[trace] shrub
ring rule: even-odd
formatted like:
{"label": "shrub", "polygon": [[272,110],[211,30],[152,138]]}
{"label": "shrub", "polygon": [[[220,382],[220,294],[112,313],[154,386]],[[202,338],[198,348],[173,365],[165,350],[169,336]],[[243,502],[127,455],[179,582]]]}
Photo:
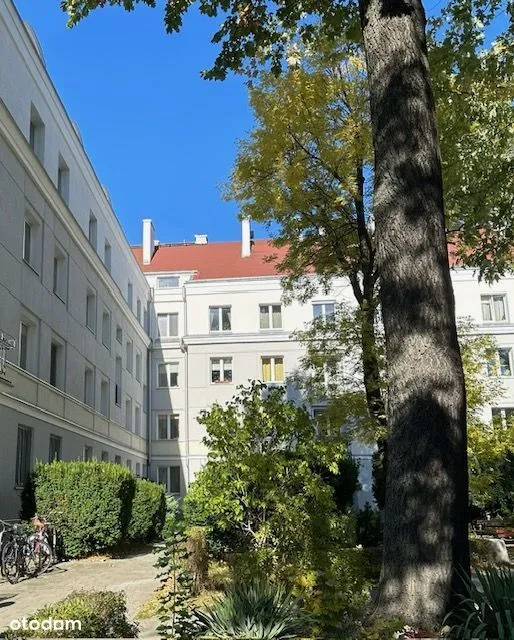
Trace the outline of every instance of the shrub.
{"label": "shrub", "polygon": [[[137,637],[137,625],[128,621],[126,615],[126,603],[124,594],[107,591],[78,591],[70,594],[62,600],[52,605],[47,605],[28,618],[28,621],[35,620],[40,621],[52,619],[62,621],[81,621],[81,629],[49,630],[40,629],[32,631],[28,630],[23,632],[23,637],[58,638],[128,638]],[[20,632],[10,630],[5,633],[7,638],[20,638]]]}
{"label": "shrub", "polygon": [[186,549],[188,553],[188,558],[187,560],[189,571],[193,581],[193,593],[198,594],[204,588],[208,578],[209,562],[208,548],[205,528],[197,526],[187,528],[186,535],[187,539],[186,544]]}
{"label": "shrub", "polygon": [[365,547],[375,547],[382,544],[382,525],[380,512],[373,509],[369,503],[366,503],[365,507],[357,515],[357,542]]}
{"label": "shrub", "polygon": [[476,571],[477,585],[470,577],[466,577],[466,593],[461,596],[461,601],[446,618],[445,622],[451,626],[447,637],[463,639],[470,638],[481,640],[492,638],[514,638],[514,570],[506,568],[490,568],[483,571]]}
{"label": "shrub", "polygon": [[146,480],[141,480],[137,479],[136,484],[134,498],[132,504],[131,517],[128,528],[128,535],[130,539],[141,542],[147,542],[161,536],[163,528],[166,512],[166,501],[164,488],[160,485]]}
{"label": "shrub", "polygon": [[256,639],[276,640],[299,637],[300,633],[309,624],[310,619],[303,611],[299,601],[286,591],[283,586],[274,585],[260,581],[255,581],[247,585],[239,584],[229,587],[223,596],[215,600],[211,606],[206,606],[205,611],[198,611],[196,615],[204,629],[204,637],[209,638],[229,638],[245,640]]}
{"label": "shrub", "polygon": [[176,521],[180,520],[182,516],[180,504],[177,498],[167,495],[165,498],[165,510],[166,508],[164,526],[162,532],[162,536],[164,539],[168,539],[174,530]]}
{"label": "shrub", "polygon": [[73,558],[82,556],[117,545],[125,539],[130,517],[135,488],[135,477],[128,469],[112,463],[98,462],[63,462],[57,461],[49,464],[37,463],[33,478],[36,508],[37,512],[48,518],[59,531],[61,550],[65,556]]}

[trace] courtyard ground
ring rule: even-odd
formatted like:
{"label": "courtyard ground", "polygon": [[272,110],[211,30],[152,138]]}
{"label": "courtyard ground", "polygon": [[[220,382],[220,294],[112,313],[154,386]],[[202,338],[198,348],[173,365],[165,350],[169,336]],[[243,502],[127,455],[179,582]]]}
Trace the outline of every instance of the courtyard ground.
{"label": "courtyard ground", "polygon": [[[21,620],[24,616],[28,617],[44,605],[58,601],[74,590],[101,590],[124,591],[127,599],[128,617],[133,621],[142,604],[150,597],[158,585],[154,564],[156,560],[156,555],[149,550],[133,556],[119,559],[103,558],[95,558],[61,563],[53,567],[51,571],[33,579],[25,579],[11,586],[4,578],[0,579],[0,630],[4,631],[12,620]],[[148,619],[140,622],[140,638],[151,640],[159,637],[155,630],[159,622],[155,619]]]}

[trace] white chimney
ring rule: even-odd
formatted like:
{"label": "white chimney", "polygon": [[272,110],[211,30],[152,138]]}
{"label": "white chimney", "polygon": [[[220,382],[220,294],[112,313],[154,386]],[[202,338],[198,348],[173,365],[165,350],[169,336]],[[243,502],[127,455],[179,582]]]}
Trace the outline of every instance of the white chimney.
{"label": "white chimney", "polygon": [[205,234],[197,234],[193,237],[195,238],[195,244],[198,245],[204,245],[208,243],[208,236]]}
{"label": "white chimney", "polygon": [[155,245],[154,238],[154,228],[153,223],[151,219],[143,219],[143,265],[150,265],[154,252]]}
{"label": "white chimney", "polygon": [[243,258],[251,256],[251,239],[252,239],[250,218],[243,218],[242,223],[242,236],[241,255]]}

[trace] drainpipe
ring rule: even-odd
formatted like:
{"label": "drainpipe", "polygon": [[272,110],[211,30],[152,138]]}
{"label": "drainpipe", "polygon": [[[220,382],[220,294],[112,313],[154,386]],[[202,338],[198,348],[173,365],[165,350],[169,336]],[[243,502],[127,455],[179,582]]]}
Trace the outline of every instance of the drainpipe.
{"label": "drainpipe", "polygon": [[152,318],[153,304],[152,306],[153,294],[153,289],[150,289],[150,295],[151,297],[148,303],[148,325],[147,329],[150,339],[150,343],[147,350],[147,478],[151,479],[150,469],[151,471],[152,444],[152,435],[151,431],[152,423],[152,365],[153,341],[151,334],[151,329],[153,325]]}
{"label": "drainpipe", "polygon": [[188,347],[183,338],[188,335],[187,297],[186,289],[186,285],[183,285],[184,318],[184,335],[181,342],[181,349],[185,356],[185,445],[186,467],[186,487],[188,487],[190,482],[190,445],[189,422],[189,356]]}

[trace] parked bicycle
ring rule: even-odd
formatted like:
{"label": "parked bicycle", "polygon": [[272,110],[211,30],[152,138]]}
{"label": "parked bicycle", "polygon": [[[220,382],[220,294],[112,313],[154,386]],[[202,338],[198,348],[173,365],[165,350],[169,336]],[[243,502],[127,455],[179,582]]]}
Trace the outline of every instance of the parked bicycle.
{"label": "parked bicycle", "polygon": [[51,566],[54,556],[50,545],[44,532],[44,527],[36,527],[35,533],[28,534],[23,525],[0,521],[3,528],[0,546],[0,561],[2,574],[9,582],[15,584],[22,576],[34,577],[45,571]]}

